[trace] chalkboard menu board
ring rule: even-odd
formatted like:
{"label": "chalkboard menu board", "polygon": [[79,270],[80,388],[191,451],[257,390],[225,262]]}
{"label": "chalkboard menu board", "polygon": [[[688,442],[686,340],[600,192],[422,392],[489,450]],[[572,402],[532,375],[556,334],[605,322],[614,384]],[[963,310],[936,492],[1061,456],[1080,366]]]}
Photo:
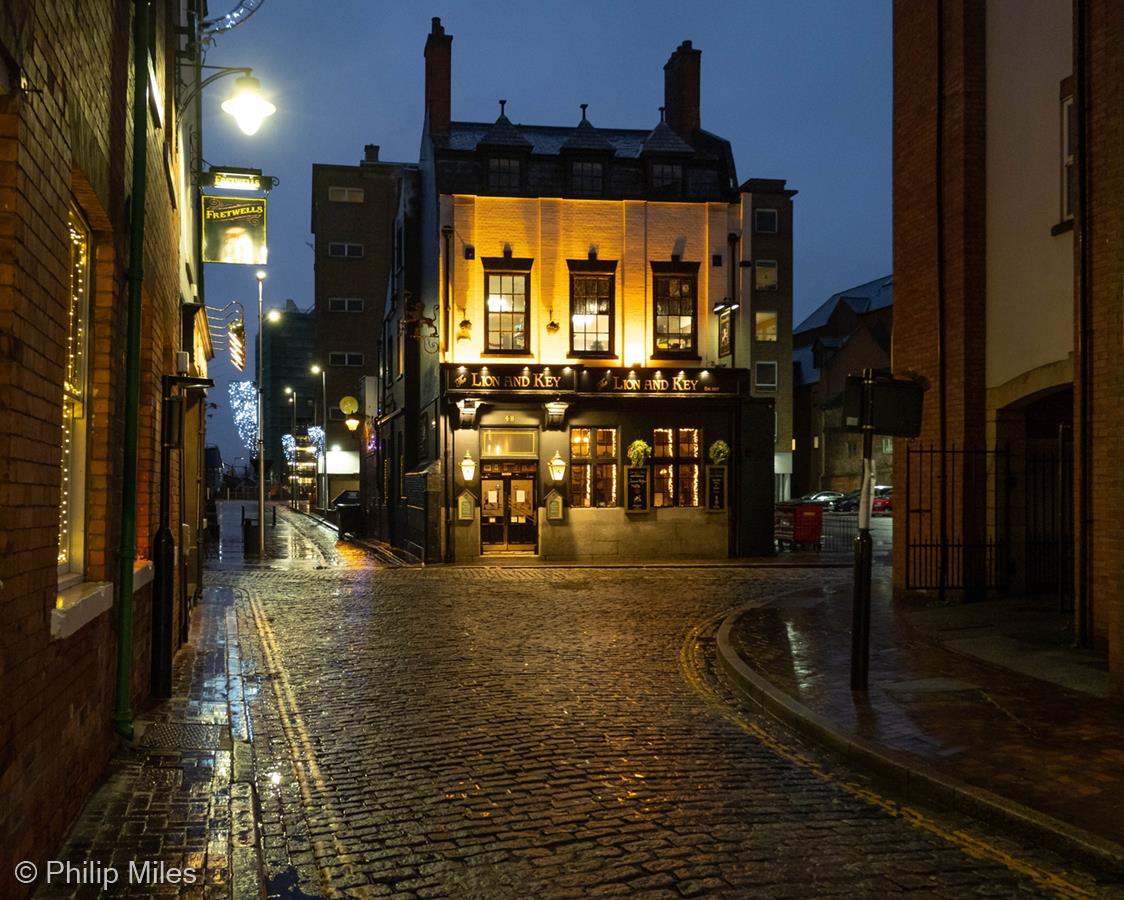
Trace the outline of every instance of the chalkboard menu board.
{"label": "chalkboard menu board", "polygon": [[649,470],[645,467],[627,467],[626,472],[626,512],[640,512],[647,511],[649,507]]}
{"label": "chalkboard menu board", "polygon": [[727,485],[726,481],[727,471],[726,466],[707,466],[707,509],[713,511],[720,511],[726,508]]}

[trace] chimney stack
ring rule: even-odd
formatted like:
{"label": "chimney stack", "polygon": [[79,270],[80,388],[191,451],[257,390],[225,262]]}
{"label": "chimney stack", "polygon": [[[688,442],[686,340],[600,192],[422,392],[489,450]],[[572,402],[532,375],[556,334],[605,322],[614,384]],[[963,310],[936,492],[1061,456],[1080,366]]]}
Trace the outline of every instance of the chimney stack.
{"label": "chimney stack", "polygon": [[690,142],[695,131],[700,128],[700,83],[701,51],[693,48],[691,40],[684,40],[673,53],[664,67],[665,75],[665,102],[667,124],[683,139]]}
{"label": "chimney stack", "polygon": [[364,157],[363,162],[379,162],[380,145],[374,144],[366,144],[364,150]]}
{"label": "chimney stack", "polygon": [[425,63],[425,108],[431,133],[442,133],[449,131],[451,119],[451,50],[452,36],[446,34],[439,17],[433,17],[431,31],[427,38],[424,51]]}

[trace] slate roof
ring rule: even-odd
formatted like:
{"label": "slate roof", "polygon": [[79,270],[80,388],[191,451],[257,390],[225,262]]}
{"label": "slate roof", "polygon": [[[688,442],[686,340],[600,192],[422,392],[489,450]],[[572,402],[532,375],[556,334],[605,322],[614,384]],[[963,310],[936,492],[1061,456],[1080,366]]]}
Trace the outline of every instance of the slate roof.
{"label": "slate roof", "polygon": [[[571,127],[530,125],[519,124],[513,126],[520,135],[530,143],[532,154],[557,157],[568,139],[573,136],[575,129]],[[474,151],[493,127],[493,123],[452,122],[447,136],[434,135],[437,145],[447,150]],[[595,131],[614,151],[616,156],[624,158],[638,158],[646,138],[651,132],[640,130],[606,129],[599,128]]]}
{"label": "slate roof", "polygon": [[521,148],[530,149],[532,145],[514,124],[502,113],[483,136],[478,141],[479,146]]}
{"label": "slate roof", "polygon": [[834,294],[829,298],[794,329],[794,335],[826,326],[839,303],[846,303],[857,315],[892,306],[892,275],[888,275]]}
{"label": "slate roof", "polygon": [[643,143],[641,152],[652,154],[691,155],[694,153],[694,149],[675,133],[667,123],[662,120],[649,134]]}
{"label": "slate roof", "polygon": [[562,144],[560,148],[561,151],[615,152],[614,146],[585,118],[583,110],[583,118],[570,135]]}

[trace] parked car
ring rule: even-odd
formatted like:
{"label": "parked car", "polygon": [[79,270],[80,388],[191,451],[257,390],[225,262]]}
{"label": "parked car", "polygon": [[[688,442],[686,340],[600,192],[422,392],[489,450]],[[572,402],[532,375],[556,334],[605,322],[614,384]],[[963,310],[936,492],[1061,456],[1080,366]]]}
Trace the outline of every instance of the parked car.
{"label": "parked car", "polygon": [[830,504],[843,496],[842,492],[829,490],[821,490],[804,495],[798,499],[798,502]]}
{"label": "parked car", "polygon": [[[876,485],[874,489],[874,496],[872,502],[872,513],[890,513],[892,509],[892,486]],[[859,506],[860,490],[854,490],[844,495],[830,505],[829,509],[836,512],[857,512]]]}

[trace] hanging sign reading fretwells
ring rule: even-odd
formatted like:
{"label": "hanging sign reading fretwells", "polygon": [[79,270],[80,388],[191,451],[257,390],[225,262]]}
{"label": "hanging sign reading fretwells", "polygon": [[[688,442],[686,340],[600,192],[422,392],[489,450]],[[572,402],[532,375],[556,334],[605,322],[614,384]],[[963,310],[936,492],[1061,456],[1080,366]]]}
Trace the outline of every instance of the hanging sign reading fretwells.
{"label": "hanging sign reading fretwells", "polygon": [[250,265],[263,265],[267,264],[266,199],[204,195],[202,199],[202,262]]}

